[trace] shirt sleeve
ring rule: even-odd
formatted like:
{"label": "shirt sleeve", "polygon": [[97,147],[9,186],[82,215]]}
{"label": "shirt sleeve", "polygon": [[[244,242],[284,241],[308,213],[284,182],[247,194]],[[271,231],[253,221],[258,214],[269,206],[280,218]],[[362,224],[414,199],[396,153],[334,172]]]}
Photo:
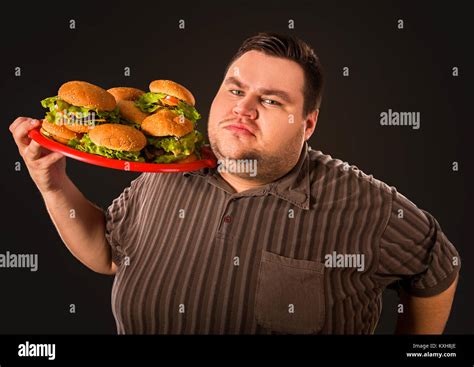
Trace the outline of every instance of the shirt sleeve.
{"label": "shirt sleeve", "polygon": [[390,212],[386,227],[381,237],[379,247],[379,261],[376,275],[383,288],[387,287],[398,290],[402,288],[409,294],[421,297],[427,297],[436,295],[447,289],[456,278],[461,266],[460,258],[456,249],[443,232],[437,220],[428,212],[419,208],[392,186],[392,200]]}
{"label": "shirt sleeve", "polygon": [[133,214],[137,211],[138,201],[138,197],[137,192],[139,192],[147,175],[143,173],[138,177],[132,181],[130,185],[112,202],[105,212],[106,227],[105,234],[107,240],[110,246],[111,246],[112,258],[115,264],[119,266],[126,254],[125,252],[125,248],[127,244],[127,228],[130,229],[135,215]]}

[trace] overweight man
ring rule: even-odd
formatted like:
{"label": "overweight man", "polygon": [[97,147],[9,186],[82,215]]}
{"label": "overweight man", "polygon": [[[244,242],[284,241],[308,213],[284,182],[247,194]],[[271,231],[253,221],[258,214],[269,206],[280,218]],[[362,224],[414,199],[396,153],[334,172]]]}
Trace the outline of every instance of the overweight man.
{"label": "overweight man", "polygon": [[[66,174],[66,161],[63,155],[45,150],[27,136],[29,130],[39,126],[39,120],[20,117],[11,124],[10,129],[31,176],[43,197],[48,211],[64,243],[77,259],[96,272],[115,276],[112,292],[112,307],[119,334],[369,334],[374,332],[381,313],[383,291],[387,288],[398,290],[400,305],[392,311],[398,316],[396,333],[443,333],[450,312],[460,267],[459,255],[431,214],[419,208],[394,188],[329,155],[310,148],[307,142],[315,130],[321,101],[322,75],[320,63],[313,49],[300,39],[274,33],[261,33],[245,40],[230,62],[210,109],[208,132],[211,147],[219,163],[216,168],[184,173],[163,174],[143,173],[104,211],[88,201]],[[68,217],[71,207],[79,214],[73,221]]]}

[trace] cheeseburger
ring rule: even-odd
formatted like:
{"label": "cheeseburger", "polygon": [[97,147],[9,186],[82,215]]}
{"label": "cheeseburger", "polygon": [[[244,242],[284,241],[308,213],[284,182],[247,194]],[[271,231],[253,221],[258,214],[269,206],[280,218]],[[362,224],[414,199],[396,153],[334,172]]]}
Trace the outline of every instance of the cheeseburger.
{"label": "cheeseburger", "polygon": [[131,161],[142,162],[146,161],[141,154],[141,150],[146,146],[147,140],[143,133],[132,127],[120,124],[103,124],[97,126],[82,136],[80,140],[75,139],[70,141],[68,145],[76,149],[89,153],[103,156],[109,158]]}
{"label": "cheeseburger", "polygon": [[147,136],[148,144],[144,150],[144,154],[147,160],[156,163],[188,162],[200,158],[199,152],[203,142],[203,135],[195,129],[195,123],[201,116],[194,107],[195,99],[191,92],[181,85],[169,80],[154,80],[149,87],[151,92],[143,94],[136,100],[135,105],[143,112],[151,114],[141,121],[141,129]]}
{"label": "cheeseburger", "polygon": [[68,129],[62,125],[58,125],[43,119],[42,125],[39,131],[45,136],[59,142],[60,143],[68,145],[70,141],[76,140],[81,138],[81,134],[75,132]]}
{"label": "cheeseburger", "polygon": [[168,80],[156,80],[151,82],[149,86],[150,92],[141,95],[137,100],[135,104],[142,112],[149,113],[153,113],[159,110],[168,110],[177,115],[180,115],[194,123],[202,117],[194,107],[195,103],[195,99],[191,92],[183,86],[175,82]]}
{"label": "cheeseburger", "polygon": [[42,106],[49,109],[45,118],[49,122],[59,125],[63,125],[70,130],[79,133],[87,132],[95,127],[96,125],[119,122],[119,112],[114,96],[105,90],[95,85],[81,81],[70,81],[62,85],[59,90],[57,96],[47,98],[41,101]]}
{"label": "cheeseburger", "polygon": [[120,123],[132,126],[140,130],[141,122],[150,114],[141,111],[135,104],[135,103],[145,92],[139,89],[126,87],[117,87],[106,90],[113,95],[117,103],[118,108],[120,113]]}

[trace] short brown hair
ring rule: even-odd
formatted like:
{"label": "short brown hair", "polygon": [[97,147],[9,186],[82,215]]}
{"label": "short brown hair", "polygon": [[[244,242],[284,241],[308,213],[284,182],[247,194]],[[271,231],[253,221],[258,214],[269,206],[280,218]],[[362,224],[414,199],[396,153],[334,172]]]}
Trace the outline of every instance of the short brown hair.
{"label": "short brown hair", "polygon": [[303,92],[304,97],[303,114],[305,116],[319,108],[321,103],[323,83],[322,68],[318,57],[313,49],[306,43],[297,37],[293,36],[270,32],[261,32],[254,36],[247,38],[242,44],[227,66],[226,73],[233,62],[245,53],[254,50],[262,52],[268,55],[284,58],[294,61],[300,65],[304,71],[305,81]]}

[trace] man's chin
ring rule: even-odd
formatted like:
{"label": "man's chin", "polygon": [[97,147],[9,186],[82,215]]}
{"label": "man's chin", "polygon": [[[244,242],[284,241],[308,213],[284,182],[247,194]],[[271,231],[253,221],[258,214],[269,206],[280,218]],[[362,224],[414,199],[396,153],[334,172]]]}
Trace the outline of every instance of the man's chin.
{"label": "man's chin", "polygon": [[255,159],[257,155],[254,149],[246,144],[242,143],[232,143],[224,142],[217,144],[217,150],[213,145],[212,147],[218,159]]}

